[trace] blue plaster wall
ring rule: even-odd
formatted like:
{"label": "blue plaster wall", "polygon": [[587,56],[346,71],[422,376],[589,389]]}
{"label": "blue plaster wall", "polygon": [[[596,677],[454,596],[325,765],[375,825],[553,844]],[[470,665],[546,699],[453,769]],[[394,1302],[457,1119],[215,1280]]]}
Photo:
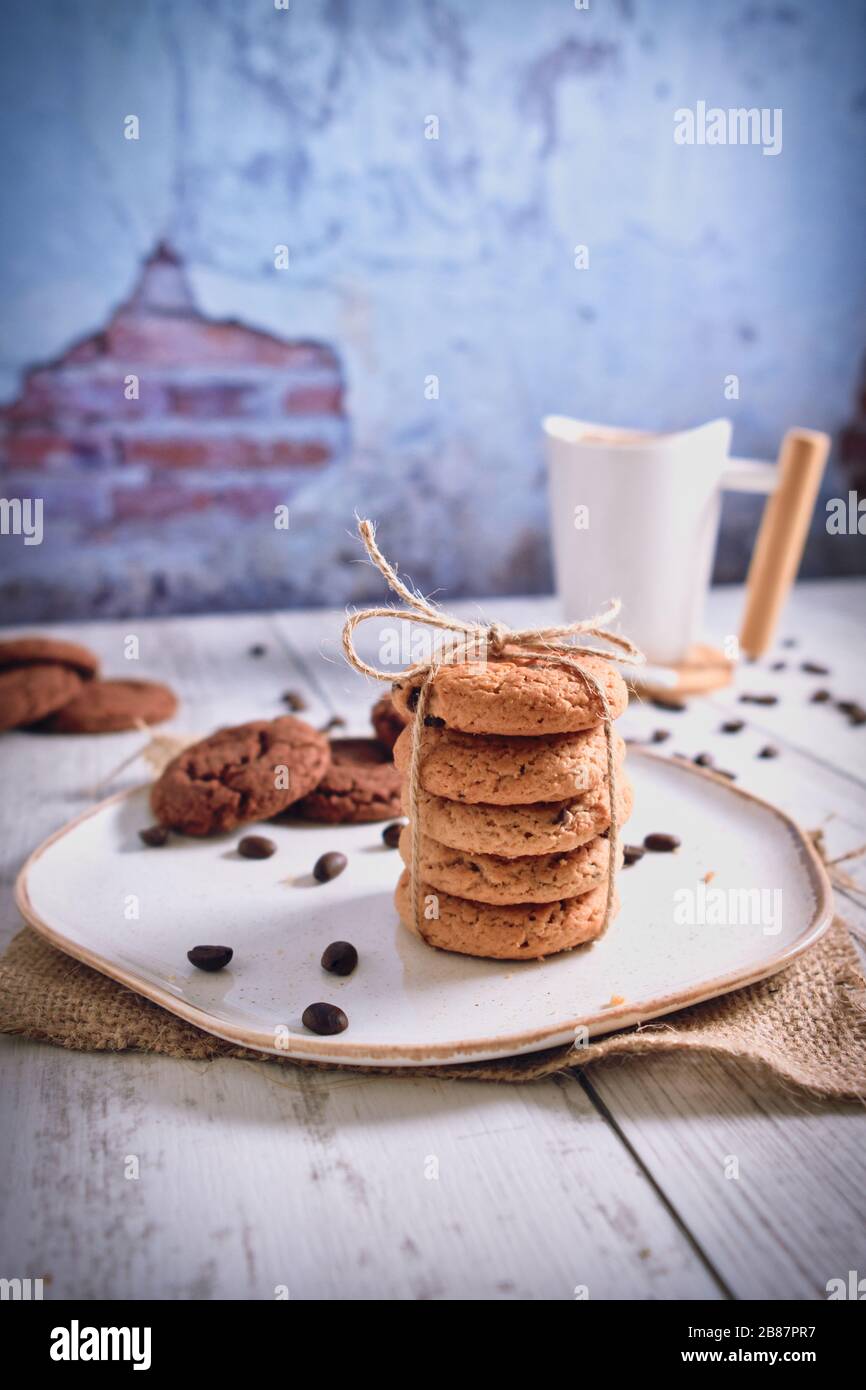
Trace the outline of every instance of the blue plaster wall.
{"label": "blue plaster wall", "polygon": [[[17,392],[22,370],[103,324],[157,239],[168,236],[185,258],[201,307],[293,338],[312,337],[333,343],[345,368],[353,444],[342,468],[307,483],[294,502],[290,575],[276,591],[266,572],[242,593],[245,602],[358,596],[366,577],[346,561],[353,508],[380,517],[382,539],[421,583],[457,592],[516,591],[550,584],[539,419],[548,410],[655,429],[732,414],[737,452],[773,457],[780,434],[793,422],[836,431],[851,417],[864,346],[866,7],[854,0],[702,3],[698,0],[592,0],[587,12],[564,0],[290,0],[287,12],[267,0],[43,0],[3,5],[0,83],[6,107],[0,153],[8,198],[0,245],[4,315],[0,389],[7,400]],[[713,105],[782,107],[783,153],[768,159],[757,147],[683,148],[673,142],[673,111],[702,99]],[[742,567],[753,503],[729,512],[718,572],[732,576]],[[855,547],[815,534],[810,568],[852,569]],[[273,270],[274,244],[290,245],[291,270]],[[123,118],[139,115],[141,140],[123,139]],[[574,244],[590,247],[590,269],[573,268]],[[740,401],[723,399],[728,374],[740,376]],[[424,139],[425,118],[438,117],[439,141]],[[425,398],[425,378],[439,376],[439,400]]]}

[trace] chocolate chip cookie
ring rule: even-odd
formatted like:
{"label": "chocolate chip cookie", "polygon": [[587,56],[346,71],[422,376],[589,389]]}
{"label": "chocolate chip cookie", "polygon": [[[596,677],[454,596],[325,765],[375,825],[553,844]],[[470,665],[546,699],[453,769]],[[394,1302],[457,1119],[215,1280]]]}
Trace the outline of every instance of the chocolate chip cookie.
{"label": "chocolate chip cookie", "polygon": [[95,654],[85,647],[65,640],[39,636],[23,636],[0,641],[0,670],[35,665],[52,664],[66,667],[74,671],[84,679],[90,679],[99,672],[99,660]]}
{"label": "chocolate chip cookie", "polygon": [[230,830],[243,823],[271,818],[314,789],[331,763],[328,739],[299,718],[286,716],[270,721],[257,721],[221,730],[185,750],[169,764],[151,790],[151,804],[155,817],[163,824],[188,835],[204,836]]}
{"label": "chocolate chip cookie", "polygon": [[[541,737],[500,736],[469,734],[446,728],[424,728],[421,755],[421,786],[427,791],[443,798],[466,802],[517,805],[576,797],[601,784],[607,777],[606,741],[602,726],[582,731]],[[393,752],[397,768],[405,774],[410,766],[412,729],[407,727],[398,739]],[[621,737],[613,733],[614,756],[621,760],[625,748]]]}
{"label": "chocolate chip cookie", "polygon": [[97,733],[123,731],[135,728],[141,723],[152,726],[169,718],[176,712],[177,700],[172,691],[163,684],[141,680],[112,680],[89,681],[70,702],[52,716],[45,726],[49,731],[65,733]]}
{"label": "chocolate chip cookie", "polygon": [[[605,716],[598,694],[585,683],[574,669],[529,658],[443,665],[438,671],[431,685],[426,706],[427,715],[442,720],[448,728],[468,733],[535,736],[580,731],[598,724]],[[617,718],[628,705],[628,692],[625,682],[613,666],[601,656],[580,657],[580,665],[597,681],[607,700],[611,718]],[[407,719],[411,717],[424,676],[396,682],[392,691],[395,709]]]}
{"label": "chocolate chip cookie", "polygon": [[[413,925],[409,874],[404,869],[395,891],[395,904],[404,925],[432,946],[472,956],[515,960],[541,958],[591,941],[602,935],[607,889],[605,883],[581,896],[544,904],[496,905],[475,902],[437,890],[427,883],[421,883],[422,907],[430,916],[424,915],[417,926]],[[611,920],[620,905],[615,898],[611,913]]]}
{"label": "chocolate chip cookie", "polygon": [[14,666],[0,672],[0,732],[37,723],[67,704],[82,689],[82,677],[68,665],[33,664]]}
{"label": "chocolate chip cookie", "polygon": [[371,711],[371,722],[377,737],[388,749],[392,749],[396,741],[408,721],[396,710],[390,693],[386,693],[375,703]]}
{"label": "chocolate chip cookie", "polygon": [[401,779],[388,750],[380,741],[370,738],[331,739],[331,764],[318,786],[292,810],[307,820],[331,824],[344,823],[351,824],[384,820],[399,816]]}
{"label": "chocolate chip cookie", "polygon": [[[433,889],[481,903],[498,904],[548,903],[582,895],[606,880],[608,873],[610,841],[600,835],[571,852],[508,858],[448,847],[422,834],[419,857],[422,877]],[[411,869],[412,849],[412,830],[407,825],[401,835],[399,850],[406,867]],[[622,866],[622,851],[620,847],[617,868]]]}
{"label": "chocolate chip cookie", "polygon": [[[607,786],[603,784],[580,796],[555,802],[520,805],[470,804],[433,795],[421,789],[418,800],[419,820],[426,833],[443,845],[507,857],[572,851],[607,829],[610,824],[610,801]],[[618,825],[623,826],[632,812],[634,791],[621,770],[617,782]],[[404,816],[411,815],[408,788],[404,785],[402,802]]]}

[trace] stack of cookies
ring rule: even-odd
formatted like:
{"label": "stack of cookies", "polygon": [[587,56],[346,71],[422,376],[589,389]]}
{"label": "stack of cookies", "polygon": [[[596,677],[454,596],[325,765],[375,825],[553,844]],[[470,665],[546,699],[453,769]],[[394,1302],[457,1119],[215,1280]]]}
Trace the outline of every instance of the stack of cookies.
{"label": "stack of cookies", "polygon": [[[413,828],[406,826],[399,846],[406,867],[397,887],[396,904],[404,924],[433,946],[470,955],[506,959],[540,958],[591,941],[604,930],[610,855],[611,798],[603,710],[598,695],[570,668],[527,657],[441,667],[430,684],[426,701],[416,802],[420,836],[420,888],[417,921],[411,891]],[[423,675],[396,683],[392,695],[395,710],[408,723],[394,745],[395,763],[404,777],[404,812],[412,814],[408,785],[414,721]],[[581,657],[581,666],[599,685],[614,719],[624,711],[628,697],[624,680],[603,656]],[[623,771],[624,742],[613,733],[617,827],[623,824],[631,813],[632,791]]]}

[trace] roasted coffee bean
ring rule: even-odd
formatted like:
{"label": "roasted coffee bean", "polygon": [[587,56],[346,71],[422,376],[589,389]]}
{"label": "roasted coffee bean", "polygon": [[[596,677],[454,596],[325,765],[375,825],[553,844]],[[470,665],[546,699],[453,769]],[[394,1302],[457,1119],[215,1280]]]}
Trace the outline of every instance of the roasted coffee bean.
{"label": "roasted coffee bean", "polygon": [[626,867],[635,863],[644,857],[645,851],[644,847],[635,845],[625,845],[623,850],[624,858],[623,862]]}
{"label": "roasted coffee bean", "polygon": [[337,728],[342,728],[346,727],[346,721],[342,716],[335,715],[330,717],[326,724],[321,728],[320,732],[327,733]]}
{"label": "roasted coffee bean", "polygon": [[393,822],[382,829],[382,839],[387,848],[394,849],[398,847],[401,834],[405,824],[401,822]]}
{"label": "roasted coffee bean", "polygon": [[686,703],[673,697],[668,698],[662,697],[656,697],[651,700],[651,704],[656,708],[669,712],[681,712],[686,710]]}
{"label": "roasted coffee bean", "polygon": [[772,664],[770,669],[775,672],[783,671],[787,669],[787,663],[784,661],[777,661]]}
{"label": "roasted coffee bean", "polygon": [[777,704],[779,697],[774,694],[765,694],[743,693],[739,698],[741,703],[746,703],[765,706],[771,706]]}
{"label": "roasted coffee bean", "polygon": [[433,715],[426,715],[424,718],[424,725],[427,727],[433,727],[438,728],[445,727],[445,721],[443,718]]}
{"label": "roasted coffee bean", "polygon": [[267,647],[260,643],[250,646],[248,653],[251,657],[256,658],[264,657],[267,653]]}
{"label": "roasted coffee bean", "polygon": [[348,1019],[344,1011],[334,1004],[322,1002],[310,1004],[303,1012],[302,1019],[303,1025],[310,1031],[320,1035],[330,1035],[337,1034],[345,1030],[348,1025]]}
{"label": "roasted coffee bean", "polygon": [[270,857],[278,850],[275,842],[263,836],[255,835],[250,835],[242,838],[239,842],[237,848],[240,856],[250,859],[265,859]]}
{"label": "roasted coffee bean", "polygon": [[298,712],[306,710],[308,706],[307,702],[303,695],[296,691],[292,690],[288,690],[282,693],[282,700],[285,705],[293,711]]}
{"label": "roasted coffee bean", "polygon": [[702,752],[697,755],[693,758],[693,762],[698,766],[707,768],[713,766],[714,759],[710,753]]}
{"label": "roasted coffee bean", "polygon": [[655,729],[651,736],[651,742],[654,744],[658,744],[667,741],[670,737],[670,731],[666,729]]}
{"label": "roasted coffee bean", "polygon": [[327,946],[321,958],[322,969],[339,976],[347,976],[353,972],[358,962],[358,953],[356,949],[351,943],[343,941],[334,941]]}
{"label": "roasted coffee bean", "polygon": [[848,700],[838,701],[836,707],[848,717],[850,723],[855,726],[862,725],[866,720],[866,710],[863,706],[856,702]]}
{"label": "roasted coffee bean", "polygon": [[811,695],[811,703],[826,703],[830,701],[832,697],[831,692],[826,689],[818,689]]}
{"label": "roasted coffee bean", "polygon": [[167,843],[169,836],[169,830],[163,825],[156,824],[138,832],[140,838],[145,845],[152,847],[161,847]]}
{"label": "roasted coffee bean", "polygon": [[651,833],[645,836],[643,843],[644,849],[653,852],[673,852],[680,847],[681,842],[676,836],[665,833]]}
{"label": "roasted coffee bean", "polygon": [[830,674],[829,668],[817,663],[806,661],[801,664],[801,670],[806,673],[821,676],[825,676]]}
{"label": "roasted coffee bean", "polygon": [[740,732],[745,726],[746,721],[735,719],[724,722],[721,726],[721,732],[729,734]]}
{"label": "roasted coffee bean", "polygon": [[199,945],[187,952],[187,959],[197,968],[207,972],[215,972],[226,966],[231,960],[233,956],[233,949],[225,946],[207,945]]}
{"label": "roasted coffee bean", "polygon": [[758,753],[757,757],[764,759],[769,759],[776,758],[779,754],[779,750],[775,747],[771,745],[765,745]]}
{"label": "roasted coffee bean", "polygon": [[313,876],[320,882],[326,882],[338,876],[347,867],[347,856],[340,852],[327,852],[318,859],[313,868]]}

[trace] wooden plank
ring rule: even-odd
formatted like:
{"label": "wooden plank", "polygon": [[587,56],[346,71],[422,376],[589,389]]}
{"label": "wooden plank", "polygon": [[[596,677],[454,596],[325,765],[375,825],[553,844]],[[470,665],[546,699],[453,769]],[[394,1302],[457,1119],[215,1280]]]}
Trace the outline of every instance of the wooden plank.
{"label": "wooden plank", "polygon": [[[730,1287],[738,1296],[820,1296],[825,1279],[855,1266],[863,1230],[862,1114],[843,1107],[817,1109],[764,1088],[740,1067],[707,1059],[659,1058],[594,1067],[586,1094],[576,1080],[516,1088],[280,1072],[266,1064],[187,1064],[149,1057],[67,1055],[20,1041],[2,1041],[17,1123],[7,1127],[3,1166],[10,1192],[3,1222],[17,1259],[38,1263],[62,1287],[96,1296],[272,1296],[275,1283],[287,1283],[294,1297],[572,1297],[575,1284],[589,1283],[591,1297],[715,1297]],[[170,679],[185,700],[175,726],[202,732],[218,723],[280,713],[282,689],[297,683],[310,694],[313,722],[336,709],[361,734],[380,688],[344,668],[339,650],[340,613],[160,620],[75,628],[121,670],[118,641],[129,630],[142,634],[140,673]],[[844,771],[824,767],[764,710],[748,708],[749,732],[720,747],[748,786],[783,804],[808,825],[824,822],[833,853],[865,840],[862,792],[851,777],[851,743],[826,742],[826,758],[848,764]],[[84,804],[91,784],[138,741],[134,734],[56,744],[16,734],[3,740],[16,805],[3,806],[1,863],[7,882],[27,848]],[[700,751],[731,697],[718,697],[670,719],[683,752]],[[831,646],[851,636],[853,588],[833,595],[834,625],[824,628]],[[512,625],[540,620],[551,603],[494,601],[487,605]],[[719,1148],[740,1158],[741,1177],[719,1195]],[[722,631],[735,620],[737,594],[725,590],[711,601]],[[120,1150],[145,1158],[138,1184],[115,1175]],[[639,737],[663,717],[639,706],[624,718]],[[781,745],[783,757],[767,764],[754,756],[764,737]],[[418,1175],[418,1155],[440,1159],[439,1183]],[[806,630],[820,628],[821,604],[817,589]],[[263,659],[247,656],[257,640],[269,648]],[[365,651],[377,660],[376,633],[365,639]],[[799,589],[789,615],[799,621]],[[7,896],[2,925],[12,929]]]}
{"label": "wooden plank", "polygon": [[[4,1266],[11,1274],[49,1276],[51,1298],[272,1298],[281,1284],[293,1299],[573,1299],[580,1284],[597,1298],[718,1298],[723,1289],[619,1139],[573,1079],[514,1087],[299,1072],[263,1063],[181,1063],[145,1056],[69,1055],[7,1038],[3,1046],[5,1090],[17,1120],[0,1137]],[[127,1178],[131,1157],[137,1161],[139,1178]]]}

